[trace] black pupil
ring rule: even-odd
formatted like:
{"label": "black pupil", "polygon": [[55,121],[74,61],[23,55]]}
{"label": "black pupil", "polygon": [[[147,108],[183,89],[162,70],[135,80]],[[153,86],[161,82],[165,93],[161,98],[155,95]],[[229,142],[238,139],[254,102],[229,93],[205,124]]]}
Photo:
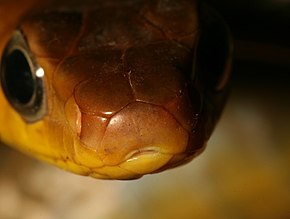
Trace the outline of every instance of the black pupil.
{"label": "black pupil", "polygon": [[4,71],[5,77],[6,89],[11,99],[21,104],[27,104],[31,99],[33,95],[35,86],[34,81],[29,64],[28,63],[26,58],[23,53],[19,50],[15,50],[9,54],[6,58],[6,60],[4,64],[5,68],[5,73]]}

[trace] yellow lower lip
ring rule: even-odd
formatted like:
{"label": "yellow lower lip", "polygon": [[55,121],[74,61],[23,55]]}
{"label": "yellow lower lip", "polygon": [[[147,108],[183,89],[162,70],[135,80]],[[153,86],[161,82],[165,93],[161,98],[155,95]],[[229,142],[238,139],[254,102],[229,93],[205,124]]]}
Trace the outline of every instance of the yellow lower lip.
{"label": "yellow lower lip", "polygon": [[150,154],[159,153],[161,152],[159,147],[145,147],[143,148],[142,148],[134,150],[128,154],[125,158],[126,162],[128,160],[135,159],[139,159],[137,158],[141,155]]}
{"label": "yellow lower lip", "polygon": [[129,154],[130,157],[125,160],[127,161],[125,161],[118,166],[121,167],[121,168],[138,174],[147,174],[152,172],[160,168],[169,162],[169,161],[173,156],[172,154],[168,154],[162,153],[158,151],[154,148],[148,148],[142,148],[144,149],[134,151]]}

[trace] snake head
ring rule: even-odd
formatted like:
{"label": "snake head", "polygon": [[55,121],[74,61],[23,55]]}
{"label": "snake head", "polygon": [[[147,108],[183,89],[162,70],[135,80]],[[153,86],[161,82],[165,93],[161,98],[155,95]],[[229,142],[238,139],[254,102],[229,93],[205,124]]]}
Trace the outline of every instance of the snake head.
{"label": "snake head", "polygon": [[[8,44],[2,60],[1,81],[4,92],[13,109],[0,113],[0,119],[4,119],[8,114],[12,124],[17,124],[20,136],[17,140],[10,131],[15,128],[1,129],[1,138],[25,152],[73,172],[98,178],[119,179],[134,179],[150,173],[155,173],[187,163],[204,150],[205,145],[221,113],[227,94],[227,84],[230,61],[230,48],[226,29],[215,14],[212,20],[208,14],[196,13],[196,5],[184,0],[178,7],[170,0],[159,4],[155,3],[137,5],[123,4],[117,5],[125,10],[115,10],[111,4],[83,12],[73,11],[63,11],[41,13],[26,20],[21,27],[21,31],[14,35]],[[23,92],[19,92],[20,80],[14,84],[18,71],[24,73],[22,78],[31,80],[22,86]],[[23,63],[24,68],[14,68],[14,52],[21,54],[16,61]],[[0,95],[0,102],[8,109],[8,105]],[[167,22],[172,15],[176,22]],[[40,78],[37,70],[42,69]]]}

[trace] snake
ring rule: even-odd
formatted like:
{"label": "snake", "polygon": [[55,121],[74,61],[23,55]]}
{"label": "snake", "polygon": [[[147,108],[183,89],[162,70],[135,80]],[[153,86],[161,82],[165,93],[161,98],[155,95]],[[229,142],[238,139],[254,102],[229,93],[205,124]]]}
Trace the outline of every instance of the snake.
{"label": "snake", "polygon": [[137,179],[146,174],[158,173],[187,163],[203,151],[220,117],[228,96],[232,48],[228,29],[218,14],[210,7],[197,0],[93,0],[75,1],[35,0],[13,0],[0,3],[1,20],[0,25],[1,82],[0,97],[0,141],[26,154],[77,174],[102,179]]}

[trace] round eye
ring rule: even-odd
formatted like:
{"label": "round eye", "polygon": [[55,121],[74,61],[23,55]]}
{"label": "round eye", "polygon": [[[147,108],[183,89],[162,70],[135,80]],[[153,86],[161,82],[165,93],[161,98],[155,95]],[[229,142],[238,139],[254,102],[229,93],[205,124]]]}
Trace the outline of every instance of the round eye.
{"label": "round eye", "polygon": [[41,119],[46,113],[46,104],[44,92],[44,83],[43,81],[44,73],[43,69],[39,66],[30,52],[29,48],[22,34],[17,31],[12,37],[5,48],[1,62],[0,78],[3,91],[7,99],[15,110],[22,116],[22,118],[28,122],[35,122]]}

